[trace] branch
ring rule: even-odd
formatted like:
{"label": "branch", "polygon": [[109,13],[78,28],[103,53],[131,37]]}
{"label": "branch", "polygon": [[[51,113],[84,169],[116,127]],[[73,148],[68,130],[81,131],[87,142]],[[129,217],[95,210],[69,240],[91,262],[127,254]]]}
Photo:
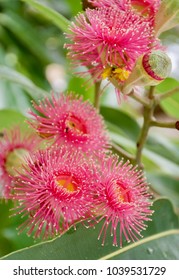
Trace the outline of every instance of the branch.
{"label": "branch", "polygon": [[179,86],[178,86],[173,89],[160,95],[155,95],[155,97],[158,103],[162,100],[171,96],[179,91]]}
{"label": "branch", "polygon": [[148,95],[149,99],[153,99],[154,95],[155,89],[156,86],[150,86],[150,88],[148,92]]}
{"label": "branch", "polygon": [[152,126],[166,128],[173,128],[179,130],[179,121],[175,122],[163,122],[155,121],[151,121],[150,124],[150,126]]}
{"label": "branch", "polygon": [[134,90],[132,90],[128,95],[135,100],[142,104],[143,106],[148,107],[149,106],[149,102],[147,101],[148,100],[141,97],[134,92]]}
{"label": "branch", "polygon": [[136,154],[135,163],[138,164],[139,168],[143,168],[141,160],[142,156],[142,152],[146,141],[151,124],[155,107],[156,102],[153,94],[154,92],[154,88],[153,86],[149,88],[148,95],[148,99],[149,101],[147,105],[144,105],[144,119],[143,124],[139,138],[137,144],[137,149]]}

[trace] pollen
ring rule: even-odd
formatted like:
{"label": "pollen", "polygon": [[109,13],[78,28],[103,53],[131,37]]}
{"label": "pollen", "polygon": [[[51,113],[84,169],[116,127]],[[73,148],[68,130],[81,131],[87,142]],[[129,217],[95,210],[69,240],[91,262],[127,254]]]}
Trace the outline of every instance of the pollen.
{"label": "pollen", "polygon": [[104,79],[109,78],[115,78],[115,79],[120,81],[122,82],[128,79],[129,75],[130,75],[130,71],[129,71],[124,68],[120,68],[108,67],[105,69],[104,70],[102,74],[102,78]]}
{"label": "pollen", "polygon": [[112,67],[109,67],[105,68],[102,74],[102,78],[105,79],[110,77],[112,73]]}
{"label": "pollen", "polygon": [[57,179],[56,182],[59,187],[64,189],[66,191],[70,193],[76,192],[77,190],[77,186],[76,184],[72,182],[72,176],[64,176],[64,177]]}
{"label": "pollen", "polygon": [[127,80],[130,74],[130,71],[126,70],[123,68],[117,68],[112,72],[114,73],[114,77],[118,80],[123,81]]}

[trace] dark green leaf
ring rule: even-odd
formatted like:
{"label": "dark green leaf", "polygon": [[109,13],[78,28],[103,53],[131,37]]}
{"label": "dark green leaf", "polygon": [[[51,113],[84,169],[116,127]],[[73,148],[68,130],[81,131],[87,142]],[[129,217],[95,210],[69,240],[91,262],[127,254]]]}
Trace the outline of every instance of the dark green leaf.
{"label": "dark green leaf", "polygon": [[95,229],[87,229],[80,225],[77,226],[77,231],[70,234],[65,234],[62,236],[51,241],[46,242],[15,252],[4,257],[3,259],[45,259],[55,259],[59,260],[68,259],[75,260],[84,259],[148,259],[179,259],[179,250],[177,249],[179,238],[179,225],[178,218],[174,212],[171,202],[166,199],[160,199],[155,201],[153,208],[156,212],[153,216],[153,221],[148,223],[148,228],[143,239],[135,243],[128,245],[125,241],[124,248],[120,249],[112,246],[112,238],[108,231],[105,246],[101,246],[101,241],[98,241],[97,239],[102,223],[98,224]]}
{"label": "dark green leaf", "polygon": [[28,127],[26,123],[25,122],[26,118],[20,113],[14,110],[4,109],[2,110],[0,110],[0,128],[1,132],[4,128],[10,128],[10,127],[15,125],[19,125],[24,128],[26,128]]}
{"label": "dark green leaf", "polygon": [[9,210],[13,208],[13,204],[10,200],[6,201],[1,200],[0,203],[0,214],[1,212],[0,219],[0,256],[2,256],[16,250],[23,248],[23,247],[32,245],[34,242],[32,236],[30,239],[24,232],[21,236],[17,234],[17,228],[19,225],[23,220],[17,215],[12,217],[12,211]]}
{"label": "dark green leaf", "polygon": [[33,0],[21,0],[25,2],[26,2],[39,11],[44,17],[52,22],[63,31],[66,32],[68,32],[68,27],[70,23],[66,18],[59,13],[58,13],[54,10],[42,4],[37,1]]}
{"label": "dark green leaf", "polygon": [[179,177],[177,178],[172,177],[168,175],[159,173],[160,174],[149,173],[147,174],[148,180],[151,184],[153,189],[159,194],[163,196],[165,196],[172,200],[176,207],[179,207]]}
{"label": "dark green leaf", "polygon": [[114,126],[115,126],[117,132],[118,130],[119,134],[121,134],[121,130],[125,136],[130,140],[136,141],[138,137],[140,130],[139,126],[135,120],[126,113],[116,109],[107,107],[101,107],[101,111],[100,111],[106,121]]}
{"label": "dark green leaf", "polygon": [[19,85],[24,89],[35,99],[48,95],[48,93],[35,85],[33,82],[26,77],[20,73],[8,67],[4,66],[0,66],[0,79],[13,82],[18,84]]}
{"label": "dark green leaf", "polygon": [[[0,17],[0,21],[1,25],[5,27],[11,31],[18,39],[19,41],[23,43],[23,45],[27,47],[35,57],[43,63],[45,62],[47,64],[51,62],[51,57],[49,52],[47,52],[42,43],[40,39],[40,36],[38,34],[38,41],[37,38],[37,31],[35,31],[32,25],[26,20],[21,17],[13,12],[8,11],[8,14],[1,14]],[[28,59],[28,58],[29,57],[25,58]]]}

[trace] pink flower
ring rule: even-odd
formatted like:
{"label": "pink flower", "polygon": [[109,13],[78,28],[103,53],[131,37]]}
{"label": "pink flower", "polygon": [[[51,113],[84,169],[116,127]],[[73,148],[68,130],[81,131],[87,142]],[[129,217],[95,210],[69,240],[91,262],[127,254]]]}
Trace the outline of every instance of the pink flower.
{"label": "pink flower", "polygon": [[80,64],[87,67],[88,69],[86,73],[90,73],[95,81],[107,78],[115,78],[118,84],[125,81],[128,77],[138,57],[148,51],[151,45],[155,40],[152,35],[153,29],[149,20],[142,16],[133,9],[126,8],[125,10],[119,8],[117,9],[115,5],[110,7],[104,6],[97,9],[87,9],[84,14],[79,14],[76,18],[70,29],[71,33],[66,36],[71,39],[71,44],[66,44],[65,46],[68,50],[69,57],[74,63],[76,65]]}
{"label": "pink flower", "polygon": [[26,134],[21,132],[19,127],[16,127],[10,130],[5,130],[4,133],[3,137],[0,141],[0,179],[2,186],[1,195],[6,198],[8,198],[12,188],[13,188],[14,182],[13,183],[14,178],[17,174],[17,170],[20,170],[24,162],[24,158],[32,152],[39,145],[40,141],[40,139],[34,134],[26,133]]}
{"label": "pink flower", "polygon": [[93,7],[97,8],[102,7],[113,7],[119,9],[126,10],[126,8],[130,7],[130,0],[100,0],[102,1],[96,0],[88,0],[89,3],[93,5]]}
{"label": "pink flower", "polygon": [[84,152],[99,152],[109,147],[108,139],[109,140],[104,126],[104,122],[101,116],[97,112],[95,108],[88,102],[83,102],[81,96],[79,99],[71,94],[67,96],[63,95],[62,94],[59,98],[52,96],[52,100],[47,98],[38,105],[34,103],[34,107],[41,115],[39,116],[31,111],[31,114],[35,119],[30,123],[36,130],[40,136],[48,139],[52,139],[59,145],[64,144],[71,149],[78,149]]}
{"label": "pink flower", "polygon": [[44,238],[51,237],[56,234],[60,234],[78,220],[84,219],[90,216],[91,218],[91,213],[89,214],[93,200],[94,187],[93,176],[93,166],[90,159],[87,160],[79,151],[72,153],[71,150],[64,146],[59,147],[61,148],[37,152],[29,159],[24,167],[24,173],[20,174],[16,181],[15,193],[13,198],[19,201],[18,213],[28,217],[27,218],[26,222],[20,226],[20,231],[27,229],[29,235],[33,233],[35,238],[42,236]]}
{"label": "pink flower", "polygon": [[144,175],[128,162],[118,161],[118,156],[113,155],[108,157],[102,161],[101,172],[101,177],[99,180],[98,191],[97,189],[98,195],[94,204],[94,213],[101,214],[99,221],[104,220],[102,228],[99,235],[99,239],[103,234],[102,245],[104,245],[108,227],[110,227],[110,231],[113,238],[113,245],[117,246],[119,243],[121,248],[123,236],[128,242],[138,240],[138,237],[142,236],[140,232],[147,227],[144,222],[150,220],[149,216],[153,213],[150,209],[151,203],[149,200],[148,187]]}
{"label": "pink flower", "polygon": [[94,7],[105,7],[103,6],[110,7],[114,7],[118,9],[122,9],[124,10],[133,8],[137,10],[138,12],[142,14],[154,15],[158,10],[161,3],[161,0],[100,0],[102,1],[94,0],[89,0],[88,2],[92,4],[93,4]]}
{"label": "pink flower", "polygon": [[136,8],[139,9],[137,10],[143,14],[148,14],[150,16],[154,16],[155,14],[158,10],[160,6],[161,2],[161,0],[131,0],[131,5]]}

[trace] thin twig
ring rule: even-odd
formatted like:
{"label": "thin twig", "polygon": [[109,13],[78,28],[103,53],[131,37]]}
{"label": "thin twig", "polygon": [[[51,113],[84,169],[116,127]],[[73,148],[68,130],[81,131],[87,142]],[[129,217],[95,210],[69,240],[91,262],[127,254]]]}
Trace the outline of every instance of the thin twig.
{"label": "thin twig", "polygon": [[147,100],[148,99],[145,99],[136,94],[133,90],[129,93],[129,96],[140,103],[144,106],[147,106],[145,107],[149,106],[149,104]]}
{"label": "thin twig", "polygon": [[100,106],[100,97],[101,93],[100,89],[101,81],[97,82],[95,84],[95,90],[94,101],[94,105],[99,112]]}
{"label": "thin twig", "polygon": [[162,100],[167,98],[171,96],[179,91],[179,86],[178,86],[173,89],[169,91],[159,95],[155,95],[155,97],[158,103]]}
{"label": "thin twig", "polygon": [[133,159],[135,159],[133,155],[128,152],[114,142],[112,144],[112,148],[119,154],[126,159],[130,160],[131,162],[135,160]]}
{"label": "thin twig", "polygon": [[148,95],[149,99],[153,99],[154,98],[155,86],[151,86],[148,92]]}
{"label": "thin twig", "polygon": [[135,158],[136,165],[137,163],[139,167],[142,168],[142,164],[141,160],[142,156],[142,152],[146,141],[151,124],[152,119],[154,111],[155,105],[154,91],[154,87],[153,86],[149,88],[148,95],[149,102],[146,107],[144,104],[144,119],[141,131],[137,144],[136,159]]}
{"label": "thin twig", "polygon": [[150,126],[152,126],[164,128],[173,128],[177,129],[177,123],[179,123],[175,121],[173,122],[165,122],[155,121],[151,121],[150,124]]}

